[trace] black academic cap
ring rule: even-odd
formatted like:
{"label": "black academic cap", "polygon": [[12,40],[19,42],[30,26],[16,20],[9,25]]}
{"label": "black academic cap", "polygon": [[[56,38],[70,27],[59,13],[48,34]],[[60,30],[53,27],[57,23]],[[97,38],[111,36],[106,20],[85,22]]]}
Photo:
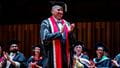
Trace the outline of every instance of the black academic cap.
{"label": "black academic cap", "polygon": [[99,47],[102,47],[104,51],[108,51],[108,50],[105,46],[103,42],[99,42],[97,43],[96,43],[95,47],[96,51]]}
{"label": "black academic cap", "polygon": [[15,44],[19,44],[21,42],[15,39],[12,40],[10,40],[6,43],[9,45]]}
{"label": "black academic cap", "polygon": [[76,46],[81,45],[82,47],[83,52],[84,51],[88,51],[89,50],[85,47],[85,43],[82,41],[76,41],[73,46],[74,49]]}
{"label": "black academic cap", "polygon": [[76,41],[74,44],[74,47],[80,45],[81,45],[83,49],[84,47],[84,42],[80,41]]}
{"label": "black academic cap", "polygon": [[65,10],[63,11],[67,12],[67,6],[65,2],[61,1],[49,1],[50,5],[49,3],[50,7],[56,6],[54,5],[58,5],[60,6]]}
{"label": "black academic cap", "polygon": [[37,45],[33,45],[32,48],[33,49],[35,49],[35,47],[40,47],[38,48],[42,49],[42,45],[40,44],[35,44]]}

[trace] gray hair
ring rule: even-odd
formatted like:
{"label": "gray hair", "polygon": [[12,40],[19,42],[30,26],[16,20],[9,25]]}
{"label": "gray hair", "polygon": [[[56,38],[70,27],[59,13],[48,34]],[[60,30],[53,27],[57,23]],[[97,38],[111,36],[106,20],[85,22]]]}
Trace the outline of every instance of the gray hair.
{"label": "gray hair", "polygon": [[63,8],[63,7],[59,5],[55,5],[51,7],[53,8],[50,10],[53,10],[59,8]]}

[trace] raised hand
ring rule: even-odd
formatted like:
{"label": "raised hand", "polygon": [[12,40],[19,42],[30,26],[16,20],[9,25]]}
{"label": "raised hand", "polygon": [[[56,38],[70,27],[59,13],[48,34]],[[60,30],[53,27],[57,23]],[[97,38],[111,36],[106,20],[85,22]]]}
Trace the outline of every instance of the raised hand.
{"label": "raised hand", "polygon": [[7,52],[3,52],[4,57],[6,60],[10,60],[10,58]]}
{"label": "raised hand", "polygon": [[75,24],[71,24],[70,27],[70,31],[69,32],[73,31],[74,27],[75,29]]}
{"label": "raised hand", "polygon": [[120,66],[116,60],[114,59],[115,60],[111,60],[113,65],[118,66],[116,67],[120,67]]}

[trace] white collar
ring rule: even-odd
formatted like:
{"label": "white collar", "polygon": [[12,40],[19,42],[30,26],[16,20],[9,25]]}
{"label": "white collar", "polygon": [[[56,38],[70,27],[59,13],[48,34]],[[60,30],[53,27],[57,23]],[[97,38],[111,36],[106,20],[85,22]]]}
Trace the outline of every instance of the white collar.
{"label": "white collar", "polygon": [[80,58],[84,55],[83,54],[82,52],[79,56],[75,55],[73,56]]}

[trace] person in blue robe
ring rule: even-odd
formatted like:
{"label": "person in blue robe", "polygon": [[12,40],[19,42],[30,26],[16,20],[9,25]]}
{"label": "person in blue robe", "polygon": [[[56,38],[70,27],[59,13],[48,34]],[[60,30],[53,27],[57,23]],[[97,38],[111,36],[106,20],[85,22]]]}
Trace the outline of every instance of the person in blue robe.
{"label": "person in blue robe", "polygon": [[94,58],[93,59],[94,64],[95,62],[95,67],[100,68],[112,68],[112,63],[110,58],[105,55],[105,51],[107,50],[103,43],[102,42],[98,42],[96,45],[96,55],[98,55]]}
{"label": "person in blue robe", "polygon": [[12,40],[8,41],[9,48],[9,52],[5,52],[3,53],[6,61],[5,66],[5,68],[26,68],[26,59],[24,55],[24,54],[19,51],[19,47],[18,43],[21,43],[17,40]]}
{"label": "person in blue robe", "polygon": [[48,60],[49,59],[45,57],[43,53],[44,49],[43,51],[42,45],[34,45],[32,48],[33,53],[30,57],[27,62],[27,68],[46,68]]}
{"label": "person in blue robe", "polygon": [[120,68],[120,53],[118,54],[117,54],[113,60],[112,60],[114,68],[115,67]]}

